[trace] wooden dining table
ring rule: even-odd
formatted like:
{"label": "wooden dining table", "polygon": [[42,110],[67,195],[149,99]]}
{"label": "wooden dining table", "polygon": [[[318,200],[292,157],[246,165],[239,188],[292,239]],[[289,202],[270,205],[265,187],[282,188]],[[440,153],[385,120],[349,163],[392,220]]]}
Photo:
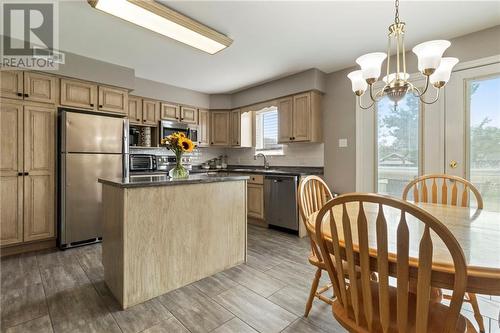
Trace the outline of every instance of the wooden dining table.
{"label": "wooden dining table", "polygon": [[[448,206],[439,204],[419,203],[417,205],[434,216],[447,226],[462,247],[468,267],[467,273],[468,277],[466,291],[475,293],[491,295],[500,295],[500,213],[473,208]],[[453,289],[454,273],[454,266],[450,255],[444,244],[436,235],[432,235],[433,245],[434,245],[431,283],[436,288]],[[408,218],[408,224],[410,236],[410,265],[418,266],[418,252],[419,244],[425,225],[413,218]],[[384,206],[384,211],[387,221],[389,253],[396,254],[396,231],[400,218],[400,211]],[[375,223],[379,205],[368,203],[364,203],[365,212],[368,222],[370,256],[376,259],[376,234]],[[357,235],[356,219],[359,208],[359,203],[346,203],[348,213],[351,218],[351,224],[353,243],[355,246],[358,240]],[[341,245],[343,241],[342,219],[342,205],[333,207],[333,212]],[[330,218],[328,212],[324,217],[322,231],[326,238],[331,240]],[[308,218],[308,227],[314,234],[316,218],[318,214],[317,211]],[[389,256],[390,263],[395,269],[396,261],[395,256]]]}

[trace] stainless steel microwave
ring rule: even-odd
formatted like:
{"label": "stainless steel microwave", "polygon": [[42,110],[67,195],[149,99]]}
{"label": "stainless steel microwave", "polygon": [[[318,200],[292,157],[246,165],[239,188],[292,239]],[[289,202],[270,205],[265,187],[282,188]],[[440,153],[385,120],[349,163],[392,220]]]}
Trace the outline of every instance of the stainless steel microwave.
{"label": "stainless steel microwave", "polygon": [[186,124],[178,122],[168,121],[160,121],[160,129],[159,133],[160,137],[160,140],[165,137],[169,135],[174,133],[179,132],[183,133],[189,138],[196,144],[198,144],[198,127],[195,125]]}

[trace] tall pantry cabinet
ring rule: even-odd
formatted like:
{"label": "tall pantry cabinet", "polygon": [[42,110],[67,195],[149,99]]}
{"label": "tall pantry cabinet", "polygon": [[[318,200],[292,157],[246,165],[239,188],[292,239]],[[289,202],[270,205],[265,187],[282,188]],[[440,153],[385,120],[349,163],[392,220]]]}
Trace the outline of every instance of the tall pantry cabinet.
{"label": "tall pantry cabinet", "polygon": [[0,245],[4,246],[31,242],[41,240],[49,240],[55,238],[55,147],[56,125],[56,108],[54,104],[35,103],[30,101],[0,98],[0,186]]}

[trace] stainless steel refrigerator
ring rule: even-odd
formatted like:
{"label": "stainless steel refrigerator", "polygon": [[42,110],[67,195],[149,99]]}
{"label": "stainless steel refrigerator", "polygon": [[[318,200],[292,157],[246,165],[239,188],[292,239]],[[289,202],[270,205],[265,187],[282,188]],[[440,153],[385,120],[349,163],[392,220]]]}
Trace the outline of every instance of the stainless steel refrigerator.
{"label": "stainless steel refrigerator", "polygon": [[67,248],[100,241],[102,236],[102,190],[97,178],[120,178],[125,176],[128,171],[128,120],[116,117],[76,112],[72,110],[59,109],[59,213],[58,244],[60,248]]}

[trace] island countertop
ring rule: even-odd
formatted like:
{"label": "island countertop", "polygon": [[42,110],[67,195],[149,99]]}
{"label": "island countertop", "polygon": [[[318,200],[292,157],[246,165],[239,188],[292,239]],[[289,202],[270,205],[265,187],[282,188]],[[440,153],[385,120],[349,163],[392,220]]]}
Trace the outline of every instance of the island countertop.
{"label": "island countertop", "polygon": [[147,175],[139,176],[135,176],[123,178],[105,179],[97,179],[100,183],[122,188],[144,187],[161,186],[169,186],[178,185],[195,184],[206,183],[248,180],[249,176],[239,175],[214,175],[198,174],[196,175],[191,175],[187,178],[181,179],[173,179],[165,175],[145,176]]}

